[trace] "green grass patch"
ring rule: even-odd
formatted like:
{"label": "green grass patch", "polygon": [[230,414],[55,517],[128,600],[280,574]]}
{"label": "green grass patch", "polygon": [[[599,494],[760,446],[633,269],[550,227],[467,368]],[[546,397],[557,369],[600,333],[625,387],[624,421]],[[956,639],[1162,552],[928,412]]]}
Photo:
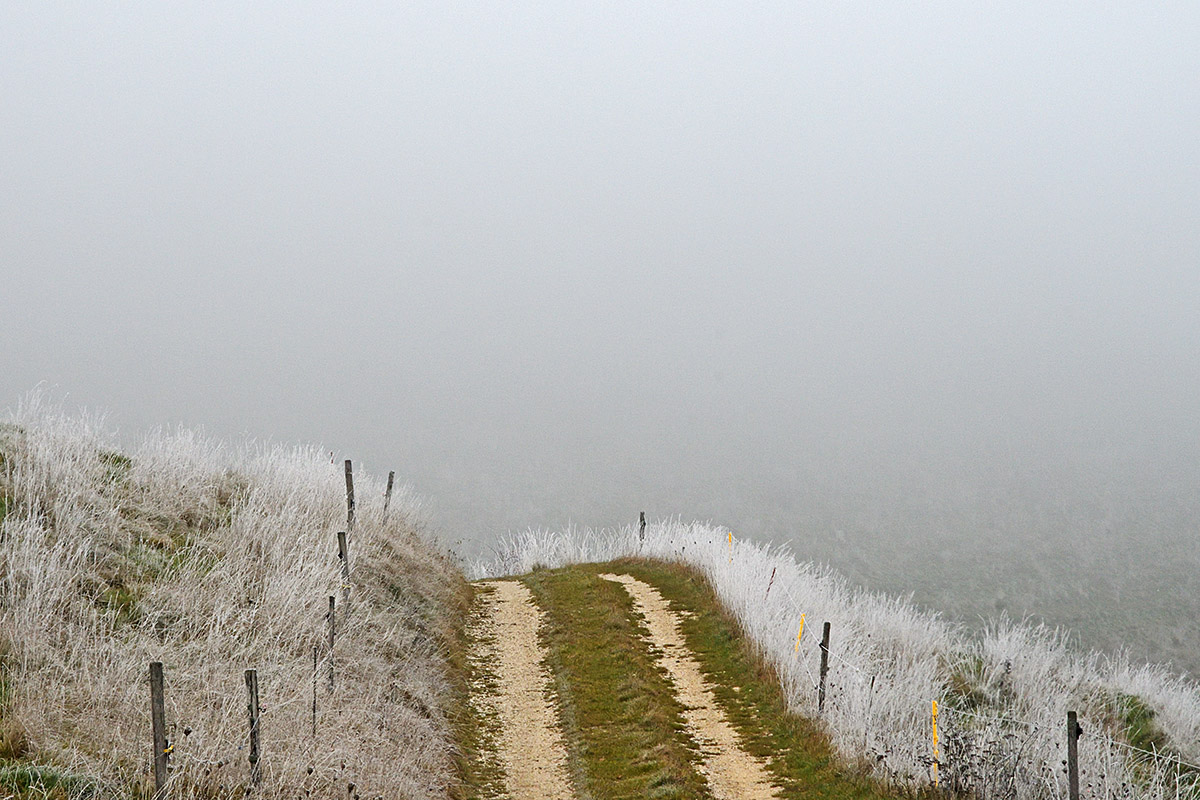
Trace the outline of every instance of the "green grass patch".
{"label": "green grass patch", "polygon": [[102,786],[91,778],[71,774],[57,768],[11,760],[0,760],[0,790],[4,791],[6,796],[24,800],[88,800],[105,796]]}
{"label": "green grass patch", "polygon": [[1133,746],[1148,751],[1165,751],[1168,747],[1168,737],[1155,720],[1156,713],[1140,696],[1121,693],[1116,696],[1116,710],[1120,721],[1124,729],[1128,743]]}
{"label": "green grass patch", "polygon": [[100,460],[105,467],[105,480],[110,483],[120,483],[126,479],[132,467],[132,459],[127,455],[113,451],[100,451],[99,456]]}
{"label": "green grass patch", "polygon": [[657,588],[675,612],[691,612],[682,619],[681,630],[717,698],[741,737],[744,749],[766,761],[785,798],[826,798],[830,800],[872,800],[912,796],[886,789],[854,766],[839,761],[817,722],[788,712],[776,675],[755,652],[751,642],[741,635],[737,623],[723,608],[705,579],[691,569],[676,565],[631,560],[592,569],[629,574]]}
{"label": "green grass patch", "polygon": [[665,676],[656,667],[654,657],[642,637],[646,632],[633,608],[631,599],[621,586],[599,578],[596,566],[580,566],[551,571],[536,571],[524,578],[546,616],[543,637],[557,685],[573,778],[585,797],[609,800],[656,798],[711,798],[705,782],[695,768],[699,760],[683,728],[682,710]]}

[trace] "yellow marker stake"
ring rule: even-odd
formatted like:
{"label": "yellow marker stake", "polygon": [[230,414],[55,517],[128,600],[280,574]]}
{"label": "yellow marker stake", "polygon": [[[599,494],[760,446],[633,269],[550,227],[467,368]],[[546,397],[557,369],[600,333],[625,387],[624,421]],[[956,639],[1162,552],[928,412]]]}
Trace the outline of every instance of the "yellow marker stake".
{"label": "yellow marker stake", "polygon": [[794,653],[795,653],[794,658],[798,657],[799,648],[804,627],[805,616],[802,612],[800,619],[800,623],[798,633],[796,639]]}
{"label": "yellow marker stake", "polygon": [[938,744],[937,716],[938,712],[937,700],[932,701],[932,733],[933,755],[933,781],[935,788],[939,786],[938,775],[938,759],[939,757]]}
{"label": "yellow marker stake", "polygon": [[728,538],[730,549],[730,556],[729,561],[732,562],[732,558],[733,538],[732,531],[728,531]]}

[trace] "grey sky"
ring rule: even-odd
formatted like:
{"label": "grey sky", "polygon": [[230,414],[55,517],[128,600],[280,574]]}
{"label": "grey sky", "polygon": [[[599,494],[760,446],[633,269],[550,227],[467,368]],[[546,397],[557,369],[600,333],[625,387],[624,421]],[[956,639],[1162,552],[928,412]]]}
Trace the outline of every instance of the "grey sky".
{"label": "grey sky", "polygon": [[[1180,531],[1195,529],[1200,425],[1200,7],[1193,3],[434,3],[380,4],[5,4],[0,13],[0,397],[7,406],[41,380],[129,431],[182,421],[224,434],[321,441],[382,471],[393,467],[434,499],[435,519],[448,538],[483,542],[512,527],[625,522],[639,510],[710,518],[763,537],[802,539],[841,529],[922,542],[916,531],[1089,530],[1089,519],[1151,510]],[[1071,525],[1055,525],[1045,508],[1070,509]]]}

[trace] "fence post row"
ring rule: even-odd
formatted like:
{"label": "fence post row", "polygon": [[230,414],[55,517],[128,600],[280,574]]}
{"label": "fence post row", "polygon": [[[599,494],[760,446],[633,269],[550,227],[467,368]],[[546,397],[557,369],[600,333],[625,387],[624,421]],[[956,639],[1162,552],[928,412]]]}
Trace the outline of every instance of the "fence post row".
{"label": "fence post row", "polygon": [[818,701],[818,713],[822,712],[825,701],[826,693],[826,680],[828,669],[829,648],[831,623],[827,620],[823,626],[823,633],[820,645],[821,657],[819,678]]}
{"label": "fence post row", "polygon": [[383,514],[384,521],[386,521],[388,517],[390,502],[392,496],[395,473],[394,471],[389,471],[384,501]]}
{"label": "fence post row", "polygon": [[259,740],[259,730],[260,712],[257,677],[256,670],[248,668],[245,672],[245,682],[247,691],[249,726],[249,758],[252,785],[256,786],[260,783],[261,773],[259,762],[260,757]]}
{"label": "fence post row", "polygon": [[162,662],[151,662],[149,667],[151,698],[151,712],[153,747],[153,757],[155,785],[155,798],[164,797],[168,776],[168,765],[169,753],[166,733],[163,666]]}
{"label": "fence post row", "polygon": [[354,527],[355,517],[355,506],[352,464],[351,459],[345,459],[345,466],[346,495],[347,511],[347,526],[348,530],[352,531]]}

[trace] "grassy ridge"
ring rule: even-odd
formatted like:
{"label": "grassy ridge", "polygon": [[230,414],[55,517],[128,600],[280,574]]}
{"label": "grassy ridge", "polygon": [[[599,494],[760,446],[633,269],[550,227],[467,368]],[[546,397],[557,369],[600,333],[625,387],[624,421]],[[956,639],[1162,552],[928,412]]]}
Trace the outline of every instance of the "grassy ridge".
{"label": "grassy ridge", "polygon": [[642,560],[623,560],[615,563],[537,570],[523,577],[547,616],[543,637],[555,675],[576,779],[587,797],[608,800],[632,800],[650,797],[708,798],[712,796],[696,768],[699,757],[684,729],[682,710],[646,639],[647,631],[624,587],[597,577],[602,571],[630,574],[658,588],[674,610],[688,612],[681,627],[684,637],[748,751],[766,760],[784,798],[825,798],[843,800],[873,800],[894,797],[852,765],[844,765],[835,756],[819,724],[789,713],[775,674],[755,653],[702,577],[686,567]]}

